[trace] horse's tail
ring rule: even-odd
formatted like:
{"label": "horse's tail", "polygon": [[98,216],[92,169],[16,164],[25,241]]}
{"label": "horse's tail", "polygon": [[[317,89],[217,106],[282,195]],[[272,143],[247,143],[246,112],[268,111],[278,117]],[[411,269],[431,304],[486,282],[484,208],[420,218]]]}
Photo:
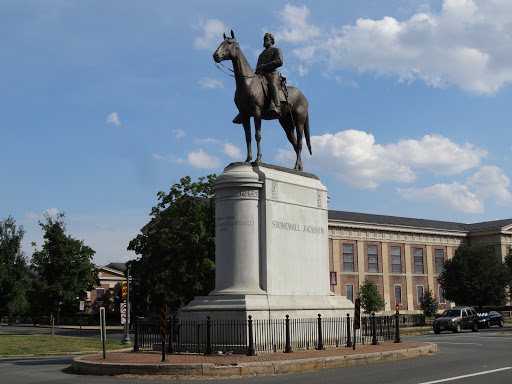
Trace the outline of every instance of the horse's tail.
{"label": "horse's tail", "polygon": [[304,126],[304,132],[308,149],[310,153],[311,156],[312,154],[311,143],[310,138],[309,119],[309,113],[308,116],[307,115],[306,120]]}

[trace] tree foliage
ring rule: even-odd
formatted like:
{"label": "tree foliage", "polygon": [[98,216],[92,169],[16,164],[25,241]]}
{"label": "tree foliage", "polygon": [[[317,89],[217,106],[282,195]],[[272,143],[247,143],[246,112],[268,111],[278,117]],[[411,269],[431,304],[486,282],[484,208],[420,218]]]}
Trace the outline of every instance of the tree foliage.
{"label": "tree foliage", "polygon": [[420,307],[423,313],[426,317],[433,317],[437,314],[438,308],[438,303],[437,299],[430,288],[428,288],[425,292],[422,299],[420,303]]}
{"label": "tree foliage", "polygon": [[131,262],[132,277],[135,279],[134,288],[138,292],[133,296],[155,301],[160,300],[162,304],[177,308],[193,299],[196,295],[205,295],[214,289],[215,281],[215,205],[212,187],[216,177],[212,174],[193,182],[189,176],[183,178],[171,187],[168,193],[161,192],[157,194],[159,202],[151,211],[152,220],[137,237],[129,243],[128,249],[136,252],[141,257]]}
{"label": "tree foliage", "polygon": [[445,262],[444,269],[439,277],[439,281],[443,288],[445,297],[459,305],[471,305],[478,306],[479,310],[485,305],[502,305],[506,300],[506,287],[509,282],[509,275],[506,266],[494,252],[491,247],[479,245],[467,246],[458,250],[453,258]]}
{"label": "tree foliage", "polygon": [[509,294],[511,301],[512,299],[512,248],[508,248],[508,253],[505,258],[505,265],[507,268],[507,270],[509,278],[508,287],[509,285]]}
{"label": "tree foliage", "polygon": [[55,218],[45,213],[45,222],[38,222],[44,233],[44,243],[41,249],[34,252],[31,262],[32,266],[40,276],[36,282],[35,292],[43,305],[46,313],[54,313],[58,310],[75,311],[78,303],[77,298],[86,291],[91,290],[94,284],[97,284],[97,271],[92,261],[95,251],[81,241],[66,235],[66,231],[63,213],[59,213]]}
{"label": "tree foliage", "polygon": [[363,283],[359,289],[359,293],[360,303],[365,313],[369,314],[377,312],[384,309],[386,303],[380,294],[377,287],[373,281],[366,278]]}
{"label": "tree foliage", "polygon": [[24,234],[23,226],[17,228],[15,220],[10,216],[0,223],[0,315],[19,315],[24,313],[28,308],[28,302],[26,296],[26,291],[29,287],[30,281],[27,274],[27,263],[24,252],[21,249],[21,244]]}

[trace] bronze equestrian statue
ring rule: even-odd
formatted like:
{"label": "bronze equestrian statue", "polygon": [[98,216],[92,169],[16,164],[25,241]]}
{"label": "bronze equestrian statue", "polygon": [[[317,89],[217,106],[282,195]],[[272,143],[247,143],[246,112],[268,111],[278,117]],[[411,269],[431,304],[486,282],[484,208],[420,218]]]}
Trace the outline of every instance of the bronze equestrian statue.
{"label": "bronze equestrian statue", "polygon": [[255,137],[257,144],[257,152],[256,162],[261,162],[262,155],[260,146],[261,136],[261,119],[268,120],[278,119],[296,153],[296,162],[294,170],[303,171],[301,156],[303,133],[310,153],[312,155],[310,139],[308,102],[304,95],[296,88],[292,87],[277,88],[281,86],[276,68],[281,67],[283,60],[281,50],[273,46],[275,40],[271,34],[266,34],[264,38],[265,49],[259,57],[255,74],[242,52],[232,30],[230,38],[224,34],[224,39],[213,55],[215,62],[219,63],[225,60],[232,60],[236,88],[234,100],[239,112],[232,122],[243,124],[247,146],[247,154],[246,163],[252,160],[250,117],[254,117]]}

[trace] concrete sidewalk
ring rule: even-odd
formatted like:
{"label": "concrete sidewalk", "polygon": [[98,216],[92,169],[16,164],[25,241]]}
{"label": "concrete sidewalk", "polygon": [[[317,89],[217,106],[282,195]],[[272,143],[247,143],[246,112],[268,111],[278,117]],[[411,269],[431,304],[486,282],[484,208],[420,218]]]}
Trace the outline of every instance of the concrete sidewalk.
{"label": "concrete sidewalk", "polygon": [[429,343],[409,342],[400,343],[386,342],[375,346],[369,345],[356,346],[355,350],[346,347],[337,349],[298,351],[291,353],[266,353],[255,356],[233,355],[208,355],[192,354],[166,355],[166,361],[162,363],[162,357],[161,353],[151,351],[135,352],[126,350],[109,352],[105,361],[102,354],[83,356],[75,358],[73,362],[73,371],[78,374],[93,375],[120,375],[124,374],[145,375],[177,375],[228,376],[240,376],[289,373],[359,365],[404,359],[432,354],[438,351],[437,345]]}

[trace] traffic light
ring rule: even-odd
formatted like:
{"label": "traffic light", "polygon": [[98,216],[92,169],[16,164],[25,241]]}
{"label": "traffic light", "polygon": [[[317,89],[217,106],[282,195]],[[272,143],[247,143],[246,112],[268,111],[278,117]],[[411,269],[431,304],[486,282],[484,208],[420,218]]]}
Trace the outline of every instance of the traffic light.
{"label": "traffic light", "polygon": [[397,300],[396,302],[396,312],[397,316],[399,314],[400,304]]}
{"label": "traffic light", "polygon": [[122,299],[126,299],[127,295],[128,288],[127,285],[127,281],[123,281],[122,284]]}

